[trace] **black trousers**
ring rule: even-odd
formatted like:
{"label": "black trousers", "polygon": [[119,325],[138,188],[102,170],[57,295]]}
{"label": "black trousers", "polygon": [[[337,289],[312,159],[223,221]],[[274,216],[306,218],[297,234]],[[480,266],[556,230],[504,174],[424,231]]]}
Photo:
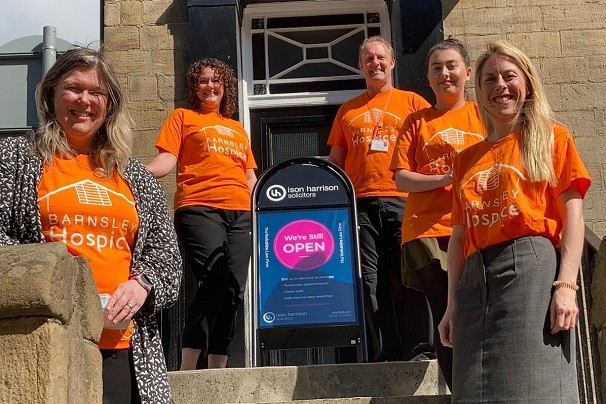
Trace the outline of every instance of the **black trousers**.
{"label": "black trousers", "polygon": [[397,197],[357,198],[361,266],[363,281],[363,293],[368,335],[369,361],[396,360],[407,360],[415,355],[414,348],[429,341],[429,315],[424,295],[416,290],[405,288],[402,284],[400,275],[401,259],[401,227],[406,198]]}
{"label": "black trousers", "polygon": [[247,278],[251,250],[250,229],[250,212],[225,210],[202,206],[179,208],[175,214],[175,226],[184,262],[185,271],[193,274],[197,283],[197,292],[187,312],[183,340],[183,348],[201,349],[203,356],[210,354],[228,355],[230,343],[234,336],[237,311],[242,301]]}
{"label": "black trousers", "polygon": [[435,349],[439,365],[445,380],[449,388],[452,388],[452,371],[453,349],[442,345],[439,335],[438,326],[444,315],[447,306],[448,284],[448,276],[446,271],[442,269],[439,260],[433,260],[432,263],[418,270],[417,273],[422,287],[431,309],[433,322],[433,345]]}
{"label": "black trousers", "polygon": [[101,349],[102,358],[103,404],[138,404],[141,402],[135,376],[132,349],[111,350]]}

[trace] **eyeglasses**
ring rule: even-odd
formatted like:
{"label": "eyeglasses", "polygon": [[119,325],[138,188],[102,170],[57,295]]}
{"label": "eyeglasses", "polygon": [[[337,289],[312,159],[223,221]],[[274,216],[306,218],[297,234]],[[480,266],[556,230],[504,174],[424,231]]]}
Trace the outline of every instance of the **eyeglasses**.
{"label": "eyeglasses", "polygon": [[211,79],[202,79],[197,82],[198,85],[207,86],[211,86],[209,85],[214,84],[216,86],[220,86],[224,83],[223,82],[220,78],[213,78]]}

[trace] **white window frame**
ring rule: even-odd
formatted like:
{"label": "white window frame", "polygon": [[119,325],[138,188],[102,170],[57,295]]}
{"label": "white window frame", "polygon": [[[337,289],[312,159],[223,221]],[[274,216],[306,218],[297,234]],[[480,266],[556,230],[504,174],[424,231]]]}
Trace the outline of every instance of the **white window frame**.
{"label": "white window frame", "polygon": [[313,1],[294,1],[271,3],[251,4],[244,9],[241,33],[241,67],[240,71],[241,93],[242,120],[248,128],[250,109],[324,105],[338,105],[359,94],[361,90],[352,90],[317,92],[306,92],[283,94],[254,95],[252,55],[252,20],[260,18],[309,16],[320,15],[336,15],[350,13],[378,13],[380,18],[380,31],[387,40],[391,40],[389,14],[384,0],[317,0]]}

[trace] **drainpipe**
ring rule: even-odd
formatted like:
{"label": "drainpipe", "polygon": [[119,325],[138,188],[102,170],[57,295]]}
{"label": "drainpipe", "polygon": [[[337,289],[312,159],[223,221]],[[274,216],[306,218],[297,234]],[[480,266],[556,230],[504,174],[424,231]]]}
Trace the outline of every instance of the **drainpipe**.
{"label": "drainpipe", "polygon": [[56,28],[52,26],[44,26],[43,29],[42,61],[42,75],[46,74],[54,64],[56,60]]}

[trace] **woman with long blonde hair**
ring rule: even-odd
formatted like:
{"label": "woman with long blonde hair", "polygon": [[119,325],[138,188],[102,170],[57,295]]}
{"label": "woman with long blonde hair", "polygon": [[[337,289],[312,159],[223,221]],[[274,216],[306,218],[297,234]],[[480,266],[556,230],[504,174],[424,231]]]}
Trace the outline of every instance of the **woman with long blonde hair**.
{"label": "woman with long blonde hair", "polygon": [[571,133],[553,118],[538,71],[520,49],[504,41],[490,42],[476,64],[476,93],[487,135],[486,140],[464,150],[455,159],[453,174],[453,231],[448,247],[448,306],[439,327],[442,343],[453,347],[453,402],[549,402],[578,403],[574,334],[578,318],[576,292],[584,234],[582,201],[592,181],[576,149]]}

